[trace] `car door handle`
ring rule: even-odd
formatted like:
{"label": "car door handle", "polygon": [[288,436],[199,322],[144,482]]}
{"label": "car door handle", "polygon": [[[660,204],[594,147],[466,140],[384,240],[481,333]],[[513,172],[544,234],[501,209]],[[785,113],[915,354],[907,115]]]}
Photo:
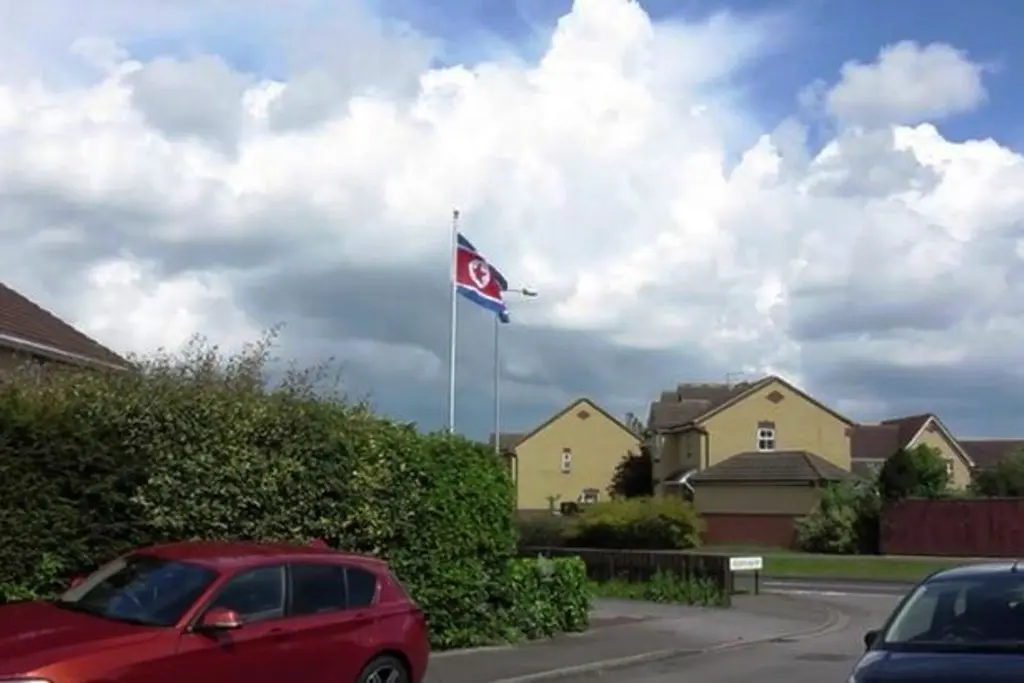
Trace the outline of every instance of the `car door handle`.
{"label": "car door handle", "polygon": [[272,628],[267,634],[276,639],[283,639],[287,636],[288,632],[283,628]]}

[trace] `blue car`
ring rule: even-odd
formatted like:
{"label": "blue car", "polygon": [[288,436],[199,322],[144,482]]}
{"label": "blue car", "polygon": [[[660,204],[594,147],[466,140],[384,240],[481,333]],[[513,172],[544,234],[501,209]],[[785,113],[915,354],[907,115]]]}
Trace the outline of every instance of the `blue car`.
{"label": "blue car", "polygon": [[866,650],[855,666],[847,683],[1024,683],[1024,565],[1024,561],[971,565],[937,572],[923,581],[904,597],[882,628],[864,634]]}

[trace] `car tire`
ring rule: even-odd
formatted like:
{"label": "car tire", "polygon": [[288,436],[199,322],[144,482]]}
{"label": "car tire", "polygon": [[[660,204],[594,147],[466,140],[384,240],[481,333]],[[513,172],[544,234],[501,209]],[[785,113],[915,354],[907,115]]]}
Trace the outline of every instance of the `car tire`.
{"label": "car tire", "polygon": [[356,683],[410,683],[408,671],[403,662],[391,655],[383,655],[375,658],[365,667],[358,678]]}

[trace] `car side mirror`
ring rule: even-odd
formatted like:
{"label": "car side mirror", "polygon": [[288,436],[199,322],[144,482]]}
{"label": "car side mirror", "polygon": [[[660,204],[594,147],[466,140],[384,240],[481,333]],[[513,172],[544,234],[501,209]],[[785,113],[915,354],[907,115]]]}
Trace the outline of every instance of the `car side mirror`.
{"label": "car side mirror", "polygon": [[873,644],[877,639],[879,634],[879,630],[869,630],[864,634],[863,638],[863,642],[866,650],[871,648]]}
{"label": "car side mirror", "polygon": [[243,623],[237,612],[229,609],[221,608],[212,608],[201,617],[197,626],[197,630],[208,632],[215,631],[235,630],[241,627]]}

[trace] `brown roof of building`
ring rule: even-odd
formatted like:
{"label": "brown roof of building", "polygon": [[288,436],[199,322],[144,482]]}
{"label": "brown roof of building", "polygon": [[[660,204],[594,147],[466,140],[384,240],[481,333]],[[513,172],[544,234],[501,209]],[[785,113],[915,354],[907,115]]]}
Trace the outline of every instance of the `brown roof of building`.
{"label": "brown roof of building", "polygon": [[812,453],[804,451],[773,451],[771,452],[747,452],[738,454],[694,475],[690,480],[693,484],[712,482],[743,482],[747,483],[766,482],[811,482],[842,481],[850,478],[851,474],[847,471]]}
{"label": "brown roof of building", "polygon": [[[508,432],[504,432],[499,435],[499,450],[503,452],[508,452],[514,450],[515,448],[525,435],[525,433],[519,432],[514,433]],[[488,440],[488,445],[493,447],[494,443],[494,434],[490,433]]]}
{"label": "brown roof of building", "polygon": [[40,355],[64,362],[81,362],[128,367],[128,361],[14,290],[0,283],[0,346]]}
{"label": "brown roof of building", "polygon": [[906,448],[933,415],[929,414],[916,415],[885,420],[878,424],[859,424],[854,426],[851,435],[851,458],[856,459],[868,459],[887,458],[902,448]]}
{"label": "brown roof of building", "polygon": [[651,404],[647,428],[657,431],[671,431],[678,428],[685,428],[708,418],[746,396],[772,383],[777,382],[843,422],[852,426],[853,422],[780,377],[773,375],[769,375],[753,382],[741,382],[736,384],[714,383],[695,384],[691,383],[677,385],[675,390],[662,392],[658,400]]}
{"label": "brown roof of building", "polygon": [[681,383],[673,390],[663,391],[659,399],[651,404],[648,422],[648,428],[656,430],[663,430],[689,423],[750,389],[756,383],[743,382],[736,384],[714,383]]}
{"label": "brown roof of building", "polygon": [[971,457],[977,467],[982,468],[992,467],[1001,460],[1018,452],[1024,452],[1024,440],[1020,439],[958,439],[961,448]]}

